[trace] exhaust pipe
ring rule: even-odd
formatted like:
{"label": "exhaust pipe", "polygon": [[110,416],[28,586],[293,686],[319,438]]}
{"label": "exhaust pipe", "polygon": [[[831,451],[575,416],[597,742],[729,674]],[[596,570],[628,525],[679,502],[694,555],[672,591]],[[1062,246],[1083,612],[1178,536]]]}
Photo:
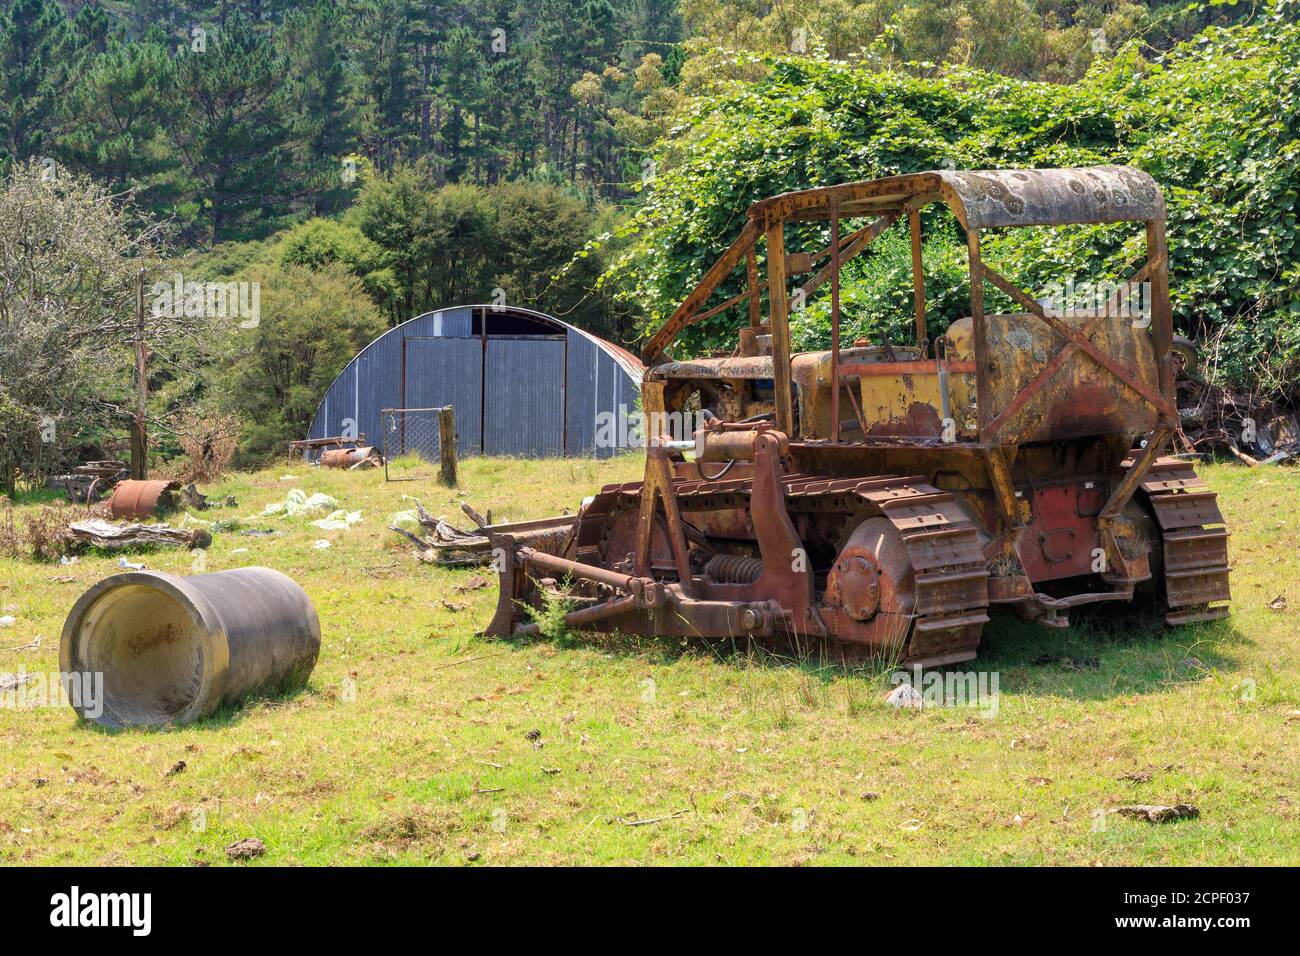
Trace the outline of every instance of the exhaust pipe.
{"label": "exhaust pipe", "polygon": [[[60,646],[60,667],[66,692],[79,716],[108,727],[150,726],[187,723],[212,714],[221,706],[251,694],[284,692],[304,685],[315,667],[320,648],[320,620],[306,594],[292,579],[272,569],[252,567],[185,577],[147,570],[109,576],[92,586],[74,605],[65,623]],[[102,705],[90,712],[84,696],[72,686],[74,679],[84,684],[86,675],[101,675]]]}

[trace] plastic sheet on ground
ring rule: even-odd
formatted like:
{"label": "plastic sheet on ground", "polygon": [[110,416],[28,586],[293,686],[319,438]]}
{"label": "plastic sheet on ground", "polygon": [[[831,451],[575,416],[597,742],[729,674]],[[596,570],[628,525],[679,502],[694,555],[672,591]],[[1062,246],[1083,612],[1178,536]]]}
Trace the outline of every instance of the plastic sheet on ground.
{"label": "plastic sheet on ground", "polygon": [[339,502],[331,496],[321,493],[316,493],[309,496],[301,489],[292,489],[283,502],[273,503],[261,512],[261,516],[283,515],[294,517],[303,515],[334,512],[338,509]]}
{"label": "plastic sheet on ground", "polygon": [[333,512],[325,518],[311,522],[312,526],[326,530],[346,530],[363,519],[360,511],[349,512],[340,509]]}

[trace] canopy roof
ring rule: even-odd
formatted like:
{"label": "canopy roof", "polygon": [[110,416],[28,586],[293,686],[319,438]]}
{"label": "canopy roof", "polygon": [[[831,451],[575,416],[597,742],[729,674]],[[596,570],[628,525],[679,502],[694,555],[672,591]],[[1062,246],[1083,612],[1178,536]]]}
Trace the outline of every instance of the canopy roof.
{"label": "canopy roof", "polygon": [[834,203],[841,218],[893,212],[935,201],[945,201],[966,229],[1087,223],[1163,220],[1166,212],[1161,191],[1149,174],[1130,167],[1113,165],[1076,168],[960,171],[938,170],[787,193],[757,202],[748,210],[751,218],[759,220],[814,219],[829,218]]}

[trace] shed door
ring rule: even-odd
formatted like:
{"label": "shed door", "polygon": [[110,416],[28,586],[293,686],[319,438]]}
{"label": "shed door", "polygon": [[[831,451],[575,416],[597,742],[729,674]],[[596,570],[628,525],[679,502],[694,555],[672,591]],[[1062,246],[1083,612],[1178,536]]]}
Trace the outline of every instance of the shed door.
{"label": "shed door", "polygon": [[482,453],[482,342],[480,338],[413,337],[405,339],[404,386],[403,407],[408,408],[429,408],[450,405],[455,408],[456,428],[459,437],[458,450],[462,454]]}
{"label": "shed door", "polygon": [[514,338],[488,336],[486,355],[486,387],[484,395],[483,447],[485,454],[537,457],[562,455],[564,446],[564,398],[565,344],[563,338],[522,337]]}

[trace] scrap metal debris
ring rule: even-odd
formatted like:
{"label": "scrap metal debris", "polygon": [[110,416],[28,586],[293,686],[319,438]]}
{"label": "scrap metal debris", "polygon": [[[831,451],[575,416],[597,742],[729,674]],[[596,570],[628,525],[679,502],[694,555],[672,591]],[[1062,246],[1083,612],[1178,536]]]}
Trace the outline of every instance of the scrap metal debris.
{"label": "scrap metal debris", "polygon": [[122,479],[128,478],[130,473],[126,463],[115,460],[89,461],[72,469],[71,473],[52,477],[47,482],[47,488],[64,490],[69,501],[76,503],[93,503],[103,497],[113,485]]}
{"label": "scrap metal debris", "polygon": [[330,468],[345,468],[349,470],[355,470],[359,468],[375,468],[382,467],[384,463],[382,455],[378,448],[367,446],[352,448],[341,448],[324,451],[321,455],[319,461],[319,465]]}
{"label": "scrap metal debris", "polygon": [[1296,408],[1214,384],[1201,375],[1195,343],[1178,336],[1174,345],[1177,399],[1182,425],[1179,437],[1186,453],[1200,457],[1213,452],[1227,453],[1247,466],[1271,465],[1300,460],[1300,419]]}
{"label": "scrap metal debris", "polygon": [[175,494],[180,488],[179,482],[160,480],[141,481],[135,480],[122,480],[116,485],[109,499],[109,507],[114,518],[129,518],[144,517],[165,513],[173,509],[177,504]]}

